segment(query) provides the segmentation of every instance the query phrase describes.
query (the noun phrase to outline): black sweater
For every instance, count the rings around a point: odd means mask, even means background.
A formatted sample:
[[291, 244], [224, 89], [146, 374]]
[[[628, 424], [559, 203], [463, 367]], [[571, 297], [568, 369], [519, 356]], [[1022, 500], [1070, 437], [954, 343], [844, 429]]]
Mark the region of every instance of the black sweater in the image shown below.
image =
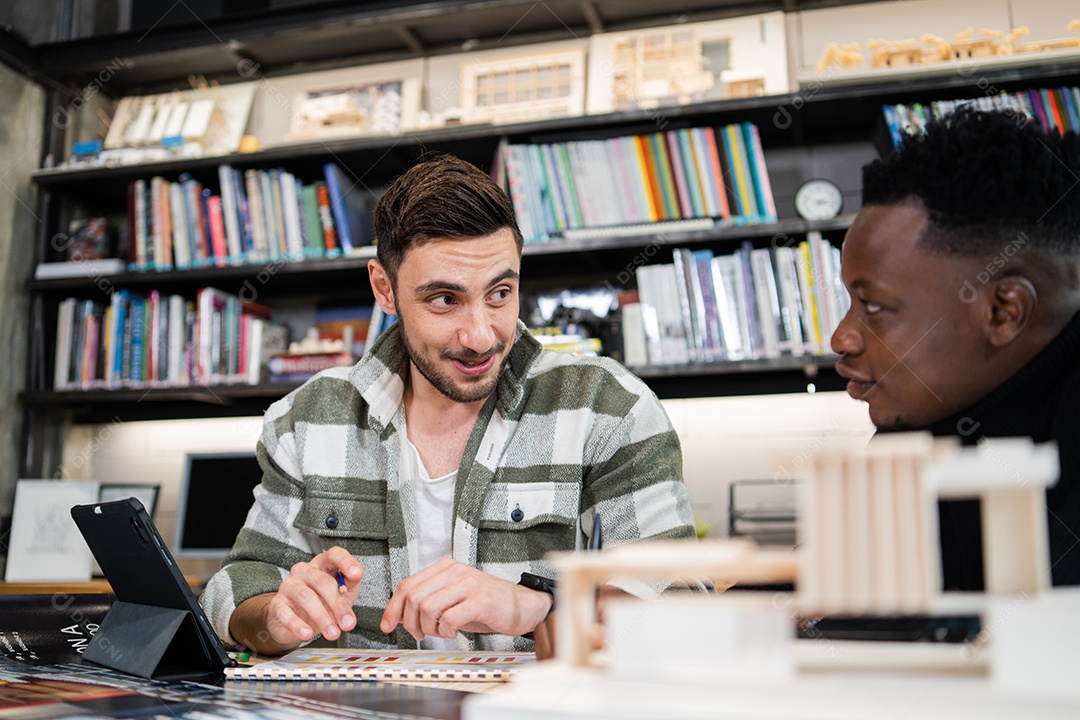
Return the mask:
[[[1061, 478], [1046, 494], [1053, 585], [1080, 585], [1080, 313], [1076, 314], [1061, 333], [1030, 362], [988, 395], [967, 409], [925, 428], [937, 436], [959, 436], [964, 444], [973, 444], [983, 437], [1030, 437], [1036, 442], [1056, 441], [1059, 447]], [[944, 580], [946, 590], [979, 590], [983, 588], [981, 526], [977, 501], [941, 502], [941, 537]]]

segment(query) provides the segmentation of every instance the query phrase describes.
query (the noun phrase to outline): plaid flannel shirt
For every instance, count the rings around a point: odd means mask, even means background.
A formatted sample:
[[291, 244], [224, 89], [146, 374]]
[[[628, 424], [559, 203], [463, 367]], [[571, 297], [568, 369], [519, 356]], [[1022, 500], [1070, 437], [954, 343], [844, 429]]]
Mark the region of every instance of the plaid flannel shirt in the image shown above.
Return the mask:
[[[452, 558], [514, 583], [523, 571], [553, 576], [546, 552], [579, 549], [596, 513], [602, 517], [605, 548], [644, 538], [694, 537], [694, 524], [682, 475], [680, 441], [653, 392], [622, 366], [606, 358], [584, 358], [545, 351], [521, 323], [498, 387], [484, 407], [465, 448], [455, 484]], [[398, 583], [417, 571], [417, 525], [412, 479], [399, 476], [404, 422], [403, 395], [409, 364], [397, 325], [391, 327], [356, 366], [324, 371], [267, 409], [258, 455], [265, 474], [238, 540], [201, 597], [216, 632], [230, 644], [229, 623], [234, 607], [257, 594], [275, 592], [293, 564], [339, 544], [361, 561], [365, 570], [356, 604], [357, 627], [345, 636], [347, 647], [416, 648], [416, 641], [400, 626], [388, 635], [379, 630], [380, 617]], [[495, 634], [466, 634], [473, 649], [529, 650], [532, 641]], [[641, 596], [656, 592], [644, 583], [627, 589]]]

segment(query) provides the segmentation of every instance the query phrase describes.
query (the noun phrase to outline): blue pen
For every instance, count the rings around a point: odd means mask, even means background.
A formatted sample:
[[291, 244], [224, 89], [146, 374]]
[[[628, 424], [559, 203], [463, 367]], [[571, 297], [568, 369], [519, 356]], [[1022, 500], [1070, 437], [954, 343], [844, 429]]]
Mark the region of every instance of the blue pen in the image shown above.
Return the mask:
[[346, 582], [344, 574], [339, 570], [336, 574], [337, 583], [339, 588], [339, 593], [343, 593], [346, 592]]
[[599, 513], [595, 513], [593, 527], [588, 541], [587, 550], [594, 551], [602, 549], [602, 525]]

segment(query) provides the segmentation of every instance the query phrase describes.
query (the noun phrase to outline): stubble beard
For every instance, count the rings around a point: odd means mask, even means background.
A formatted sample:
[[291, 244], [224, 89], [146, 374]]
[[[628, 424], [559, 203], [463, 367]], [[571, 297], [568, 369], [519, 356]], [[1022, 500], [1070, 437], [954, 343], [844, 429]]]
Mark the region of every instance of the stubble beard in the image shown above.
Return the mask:
[[[493, 376], [487, 377], [466, 378], [467, 387], [463, 387], [414, 349], [402, 325], [401, 334], [406, 351], [411, 362], [425, 379], [438, 391], [452, 401], [464, 404], [476, 402], [490, 397], [496, 388], [506, 362], [505, 357]], [[454, 359], [471, 363], [481, 362], [490, 356], [500, 354], [506, 347], [506, 341], [500, 341], [487, 353], [482, 355], [466, 352], [455, 353], [448, 350], [440, 351], [440, 357], [444, 359]]]

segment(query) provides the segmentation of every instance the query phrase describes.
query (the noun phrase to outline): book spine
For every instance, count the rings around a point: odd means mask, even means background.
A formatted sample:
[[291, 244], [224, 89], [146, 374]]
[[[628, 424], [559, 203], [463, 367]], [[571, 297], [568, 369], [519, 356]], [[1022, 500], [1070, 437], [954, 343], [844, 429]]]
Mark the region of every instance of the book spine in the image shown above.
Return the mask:
[[514, 208], [516, 218], [523, 237], [526, 242], [530, 242], [540, 239], [540, 234], [534, 227], [527, 181], [521, 159], [521, 146], [510, 145], [504, 141], [500, 142], [499, 154], [503, 159], [502, 164], [504, 169], [506, 181], [506, 190]]
[[259, 262], [269, 260], [266, 225], [262, 199], [262, 192], [260, 174], [258, 170], [246, 170], [244, 176], [248, 199], [248, 215], [250, 223], [252, 246], [249, 252], [248, 261]]
[[667, 131], [663, 136], [666, 142], [666, 148], [670, 161], [678, 203], [681, 217], [686, 218], [695, 217], [695, 212], [692, 200], [678, 134], [674, 131]]
[[642, 176], [649, 204], [649, 215], [653, 222], [668, 219], [667, 216], [653, 159], [648, 138], [642, 135], [634, 137], [639, 163], [642, 170]]
[[329, 195], [330, 205], [334, 220], [334, 224], [341, 251], [347, 254], [354, 248], [352, 240], [351, 231], [346, 217], [344, 191], [342, 187], [341, 170], [332, 162], [324, 164], [324, 174]]
[[127, 344], [129, 360], [125, 377], [132, 385], [137, 386], [143, 379], [144, 367], [143, 363], [145, 322], [144, 299], [136, 298], [131, 301], [130, 312], [130, 340]]
[[665, 210], [665, 219], [678, 219], [680, 215], [679, 201], [675, 187], [671, 163], [666, 148], [666, 142], [663, 133], [658, 132], [649, 135], [650, 147], [653, 153], [659, 187]]
[[672, 253], [674, 270], [676, 279], [676, 289], [679, 307], [683, 323], [689, 361], [699, 361], [704, 359], [705, 350], [700, 329], [701, 319], [697, 313], [697, 308], [692, 289], [692, 278], [694, 274], [693, 261], [690, 251], [682, 248], [675, 248]]
[[707, 145], [707, 155], [712, 172], [711, 176], [716, 185], [716, 203], [720, 210], [720, 217], [724, 219], [730, 218], [732, 214], [732, 207], [729, 201], [729, 191], [731, 183], [731, 177], [725, 173], [725, 169], [721, 159], [720, 145], [719, 147], [716, 134], [721, 131], [711, 128], [702, 128], [703, 136]]
[[287, 174], [282, 169], [270, 169], [269, 174], [269, 186], [272, 200], [273, 218], [276, 242], [274, 258], [280, 260], [288, 260], [290, 252], [289, 247], [290, 242], [286, 222], [285, 197], [283, 191], [283, 186]]
[[567, 208], [570, 214], [571, 227], [585, 227], [582, 211], [578, 201], [578, 194], [571, 169], [566, 143], [557, 143], [552, 146], [557, 178], [563, 193], [563, 197], [568, 203]]
[[796, 249], [795, 259], [803, 305], [804, 324], [807, 329], [807, 337], [811, 347], [811, 352], [819, 355], [823, 353], [822, 341], [823, 337], [816, 283], [813, 273], [810, 250], [808, 241], [802, 241]]
[[53, 390], [65, 389], [68, 384], [68, 376], [70, 361], [70, 347], [72, 332], [72, 326], [75, 298], [68, 298], [60, 302], [58, 308], [55, 340]]
[[190, 268], [192, 264], [191, 260], [190, 245], [185, 207], [183, 189], [180, 183], [169, 183], [170, 206], [172, 218], [173, 246], [173, 258], [176, 269], [181, 270]]
[[740, 212], [743, 222], [753, 222], [758, 215], [756, 199], [754, 194], [746, 150], [740, 126], [732, 124], [724, 127], [725, 136], [730, 152], [731, 165], [734, 169]]
[[323, 370], [335, 367], [348, 367], [354, 362], [350, 352], [306, 355], [280, 355], [269, 358], [268, 365], [270, 376], [270, 382], [285, 382], [305, 379]]
[[695, 276], [694, 285], [695, 301], [698, 305], [698, 311], [701, 317], [704, 343], [704, 361], [714, 361], [722, 359], [724, 354], [719, 322], [719, 311], [712, 276], [712, 266], [713, 254], [711, 250], [706, 249], [692, 252]]
[[657, 266], [642, 266], [637, 269], [636, 276], [641, 308], [643, 330], [645, 337], [648, 363], [652, 365], [660, 365], [665, 362], [660, 327], [659, 312], [660, 292]]
[[741, 332], [739, 328], [740, 317], [735, 296], [734, 256], [728, 255], [713, 258], [711, 262], [712, 283], [716, 302], [719, 325], [725, 359], [729, 361], [741, 360], [744, 356]]
[[283, 171], [280, 174], [280, 180], [286, 243], [286, 258], [292, 261], [297, 261], [303, 258], [305, 254], [300, 215], [300, 200], [297, 193], [296, 177], [290, 173]]
[[747, 139], [751, 152], [751, 161], [755, 171], [754, 175], [757, 194], [764, 222], [775, 222], [778, 217], [762, 145], [758, 128], [751, 123], [745, 123], [744, 126], [747, 132]]
[[683, 156], [683, 165], [687, 178], [688, 188], [690, 192], [692, 208], [694, 217], [710, 217], [706, 201], [705, 182], [701, 176], [698, 164], [698, 158], [693, 130], [683, 129], [677, 132], [677, 144]]
[[327, 258], [334, 258], [341, 254], [337, 241], [337, 236], [330, 204], [329, 190], [325, 183], [319, 181], [316, 185], [316, 191], [320, 223], [323, 231], [323, 237], [325, 248], [325, 254]]
[[219, 165], [218, 169], [221, 203], [221, 212], [223, 219], [228, 263], [239, 263], [242, 257], [241, 234], [239, 219], [238, 201], [232, 167], [228, 165]]
[[312, 258], [322, 258], [325, 254], [324, 237], [319, 216], [319, 209], [316, 189], [314, 185], [298, 185], [301, 200], [302, 218], [302, 226], [304, 233], [304, 256]]
[[206, 208], [213, 252], [213, 262], [215, 266], [222, 267], [229, 263], [231, 253], [228, 248], [225, 228], [223, 221], [223, 210], [220, 196], [209, 194], [206, 198]]

